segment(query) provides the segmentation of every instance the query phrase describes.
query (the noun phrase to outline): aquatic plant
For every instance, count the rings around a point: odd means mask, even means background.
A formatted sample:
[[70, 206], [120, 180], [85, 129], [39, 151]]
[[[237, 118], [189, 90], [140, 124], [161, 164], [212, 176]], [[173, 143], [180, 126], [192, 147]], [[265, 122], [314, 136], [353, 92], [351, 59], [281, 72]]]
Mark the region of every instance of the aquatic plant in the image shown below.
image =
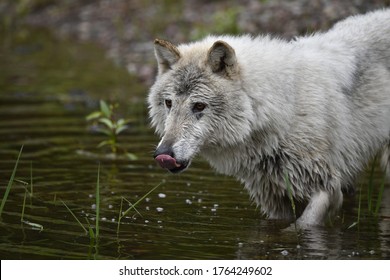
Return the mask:
[[[120, 224], [122, 219], [122, 218], [126, 216], [131, 210], [135, 210], [138, 214], [142, 216], [135, 207], [149, 195], [159, 187], [162, 183], [160, 183], [154, 187], [148, 192], [133, 204], [123, 197], [122, 196], [121, 202], [120, 209], [118, 217], [117, 232], [118, 235], [119, 233]], [[123, 207], [123, 203], [124, 199], [129, 205], [129, 208], [126, 210], [122, 212]]]
[[9, 193], [14, 181], [16, 172], [21, 154], [22, 154], [23, 146], [22, 146], [19, 152], [14, 168], [10, 178], [4, 194], [3, 198], [1, 202], [0, 209], [0, 217], [1, 217], [5, 204], [8, 198]]
[[100, 214], [100, 164], [99, 162], [98, 170], [96, 186], [95, 202], [96, 206], [96, 211], [95, 230], [95, 239], [97, 239], [99, 238], [100, 230], [99, 226]]
[[92, 122], [96, 126], [95, 130], [106, 135], [108, 139], [101, 141], [98, 145], [99, 149], [106, 146], [110, 147], [112, 153], [115, 155], [121, 150], [123, 151], [124, 155], [128, 157], [131, 161], [138, 158], [132, 153], [127, 152], [118, 142], [118, 135], [120, 134], [128, 128], [129, 119], [124, 119], [122, 118], [116, 119], [114, 111], [118, 105], [107, 104], [104, 100], [100, 100], [100, 106], [99, 110], [91, 113], [86, 117], [87, 122]]
[[[357, 225], [359, 225], [361, 218], [363, 210], [365, 210], [366, 215], [377, 217], [379, 213], [380, 208], [386, 180], [386, 174], [383, 175], [381, 182], [378, 188], [377, 192], [375, 191], [376, 185], [374, 182], [375, 174], [375, 169], [377, 160], [376, 156], [373, 161], [368, 179], [367, 188], [367, 209], [364, 209], [362, 203], [362, 192], [363, 186], [361, 185], [359, 189], [359, 193], [358, 212], [357, 220], [351, 224], [348, 228], [349, 229]], [[385, 170], [388, 167], [386, 166]]]
[[98, 169], [96, 186], [95, 195], [95, 204], [96, 206], [95, 211], [96, 215], [95, 224], [95, 232], [92, 228], [88, 220], [89, 219], [86, 219], [88, 226], [88, 231], [87, 229], [74, 213], [67, 205], [63, 200], [61, 200], [62, 204], [66, 207], [69, 212], [87, 235], [89, 232], [89, 236], [91, 240], [97, 240], [99, 236], [100, 232], [99, 224], [100, 216], [100, 165], [99, 163]]
[[[375, 193], [374, 189], [375, 185], [374, 182], [375, 174], [374, 172], [376, 164], [377, 156], [376, 158], [375, 156], [373, 164], [372, 162], [372, 167], [369, 178], [368, 187], [368, 199], [367, 197], [368, 209], [369, 213], [375, 215], [373, 216], [377, 216], [379, 212], [380, 206], [382, 202], [382, 197], [386, 180], [386, 174], [384, 174], [380, 184], [376, 198], [376, 202], [375, 203], [374, 197], [374, 193]], [[386, 165], [385, 170], [388, 169]]]

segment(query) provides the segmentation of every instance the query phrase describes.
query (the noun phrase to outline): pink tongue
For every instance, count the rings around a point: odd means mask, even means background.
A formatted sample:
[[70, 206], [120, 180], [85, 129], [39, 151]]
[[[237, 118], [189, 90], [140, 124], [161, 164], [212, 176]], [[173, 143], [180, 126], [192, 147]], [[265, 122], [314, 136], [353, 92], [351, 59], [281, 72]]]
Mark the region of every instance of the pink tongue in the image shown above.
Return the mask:
[[163, 168], [169, 169], [173, 169], [181, 166], [182, 165], [178, 164], [174, 158], [170, 156], [165, 154], [160, 154], [162, 155], [158, 155], [155, 159], [160, 165]]

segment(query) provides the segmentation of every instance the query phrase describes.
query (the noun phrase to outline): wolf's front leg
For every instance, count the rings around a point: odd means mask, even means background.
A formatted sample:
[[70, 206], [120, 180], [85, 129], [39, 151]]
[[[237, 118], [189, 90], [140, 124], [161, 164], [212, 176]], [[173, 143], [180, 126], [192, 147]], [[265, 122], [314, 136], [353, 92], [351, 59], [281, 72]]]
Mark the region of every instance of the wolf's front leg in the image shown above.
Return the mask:
[[307, 228], [310, 226], [323, 225], [328, 214], [334, 215], [337, 210], [341, 207], [343, 199], [342, 193], [340, 189], [329, 192], [329, 191], [320, 190], [312, 194], [309, 202], [301, 216], [297, 220], [296, 224], [298, 228], [302, 229]]

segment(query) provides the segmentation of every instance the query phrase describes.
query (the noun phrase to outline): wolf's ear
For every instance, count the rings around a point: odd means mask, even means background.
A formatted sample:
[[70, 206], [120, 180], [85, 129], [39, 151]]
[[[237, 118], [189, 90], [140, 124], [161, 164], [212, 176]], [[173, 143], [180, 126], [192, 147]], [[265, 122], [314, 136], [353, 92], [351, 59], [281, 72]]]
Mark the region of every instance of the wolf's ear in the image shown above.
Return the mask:
[[176, 46], [175, 46], [171, 43], [167, 41], [159, 39], [155, 39], [154, 43], [155, 53], [158, 63], [158, 68], [159, 74], [163, 74], [164, 73], [172, 67], [180, 58], [180, 53]]
[[235, 52], [233, 48], [230, 45], [223, 41], [216, 41], [210, 49], [208, 53], [208, 63], [214, 73], [219, 73], [230, 77], [234, 76], [237, 72], [238, 67]]

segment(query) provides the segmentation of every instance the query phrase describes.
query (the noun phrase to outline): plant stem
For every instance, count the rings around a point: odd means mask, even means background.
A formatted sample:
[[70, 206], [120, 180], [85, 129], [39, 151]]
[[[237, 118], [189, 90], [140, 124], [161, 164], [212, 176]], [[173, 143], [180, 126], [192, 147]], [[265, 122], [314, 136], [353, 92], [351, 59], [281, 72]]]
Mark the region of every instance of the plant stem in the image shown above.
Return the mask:
[[374, 179], [375, 163], [376, 165], [377, 156], [375, 156], [373, 161], [371, 170], [369, 179], [368, 190], [368, 209], [369, 213], [372, 213], [373, 191], [374, 185], [373, 181]]
[[96, 191], [96, 217], [95, 234], [95, 235], [96, 240], [99, 236], [99, 229], [100, 211], [100, 164], [99, 162], [97, 178]]
[[6, 202], [11, 188], [15, 177], [16, 172], [20, 157], [22, 153], [23, 148], [23, 144], [18, 155], [13, 171], [9, 181], [5, 192], [0, 206], [0, 218], [2, 213], [5, 204]]

